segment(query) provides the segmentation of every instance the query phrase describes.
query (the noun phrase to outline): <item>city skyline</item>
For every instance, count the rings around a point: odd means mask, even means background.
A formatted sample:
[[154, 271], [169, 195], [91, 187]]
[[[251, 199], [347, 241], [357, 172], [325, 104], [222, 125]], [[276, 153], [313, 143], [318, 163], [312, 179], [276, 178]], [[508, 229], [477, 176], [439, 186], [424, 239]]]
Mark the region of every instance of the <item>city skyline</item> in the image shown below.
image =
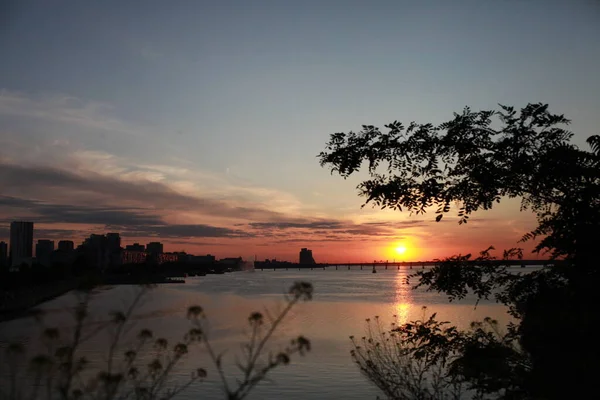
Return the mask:
[[311, 247], [319, 261], [359, 261], [377, 259], [429, 259], [478, 252], [492, 245], [501, 250], [521, 245], [528, 259], [534, 243], [518, 244], [522, 235], [537, 225], [531, 213], [520, 213], [518, 200], [504, 201], [492, 210], [473, 214], [467, 225], [459, 226], [451, 215], [436, 224], [434, 210], [419, 216], [362, 206], [356, 187], [365, 174], [342, 180], [319, 166], [317, 156], [332, 133], [360, 130], [362, 124], [384, 125], [394, 120], [441, 123], [468, 105], [476, 110], [497, 108], [498, 102], [519, 107], [540, 100], [572, 120], [573, 142], [584, 149], [587, 136], [598, 133], [600, 49], [599, 7], [595, 2], [573, 1], [492, 2], [484, 7], [478, 1], [435, 2], [268, 2], [188, 3], [186, 7], [173, 7], [165, 2], [149, 4], [65, 1], [58, 5], [15, 2], [2, 5], [3, 22], [0, 53], [0, 241], [8, 241], [10, 220], [34, 220], [41, 239], [57, 241], [66, 237], [78, 242], [96, 232], [120, 232], [128, 242], [148, 243], [160, 239], [166, 250], [296, 260], [300, 248]]

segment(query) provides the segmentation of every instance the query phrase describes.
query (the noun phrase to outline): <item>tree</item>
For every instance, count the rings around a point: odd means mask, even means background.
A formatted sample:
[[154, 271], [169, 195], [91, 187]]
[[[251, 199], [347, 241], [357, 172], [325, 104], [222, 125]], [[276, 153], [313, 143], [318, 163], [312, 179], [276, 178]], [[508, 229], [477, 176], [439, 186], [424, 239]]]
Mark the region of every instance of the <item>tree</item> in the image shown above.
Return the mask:
[[[467, 223], [470, 215], [479, 210], [488, 210], [505, 198], [521, 198], [521, 210], [531, 210], [537, 215], [538, 227], [524, 235], [521, 241], [540, 239], [533, 251], [564, 259], [562, 264], [529, 274], [511, 274], [485, 251], [475, 259], [471, 255], [450, 257], [432, 270], [418, 273], [419, 285], [448, 294], [451, 299], [462, 297], [470, 290], [482, 299], [492, 296], [509, 307], [510, 312], [520, 323], [508, 327], [504, 343], [518, 344], [532, 365], [516, 392], [536, 398], [559, 398], [566, 387], [586, 392], [599, 370], [595, 359], [600, 353], [592, 325], [598, 322], [597, 302], [598, 272], [595, 250], [600, 243], [598, 233], [600, 226], [600, 136], [592, 136], [587, 140], [591, 150], [583, 150], [571, 143], [572, 133], [564, 127], [571, 122], [563, 116], [549, 112], [547, 104], [527, 104], [519, 113], [512, 107], [500, 105], [498, 110], [475, 112], [468, 108], [441, 125], [411, 123], [406, 126], [396, 120], [386, 126], [387, 133], [372, 125], [364, 125], [360, 132], [336, 133], [331, 136], [324, 152], [319, 154], [320, 163], [345, 178], [360, 170], [366, 162], [370, 178], [358, 186], [360, 195], [366, 198], [365, 203], [420, 214], [435, 206], [438, 222], [456, 205], [460, 224]], [[521, 249], [506, 250], [503, 258], [521, 257]]]

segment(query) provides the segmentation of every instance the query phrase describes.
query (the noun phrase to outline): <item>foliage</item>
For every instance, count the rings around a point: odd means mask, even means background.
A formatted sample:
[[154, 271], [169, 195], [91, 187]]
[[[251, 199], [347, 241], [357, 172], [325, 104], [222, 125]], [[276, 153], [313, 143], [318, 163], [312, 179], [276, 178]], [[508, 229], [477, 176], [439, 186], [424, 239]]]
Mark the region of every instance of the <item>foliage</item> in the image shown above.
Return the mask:
[[[598, 264], [595, 254], [600, 226], [600, 136], [588, 137], [589, 152], [571, 143], [572, 133], [564, 128], [570, 121], [563, 116], [550, 113], [546, 104], [529, 104], [518, 112], [512, 107], [501, 105], [499, 110], [474, 112], [467, 108], [451, 120], [440, 125], [411, 123], [407, 126], [397, 121], [387, 125], [385, 133], [371, 125], [364, 125], [359, 133], [334, 133], [319, 157], [320, 163], [345, 178], [357, 172], [366, 163], [370, 178], [357, 187], [369, 204], [420, 214], [435, 206], [437, 223], [456, 205], [460, 224], [467, 223], [472, 212], [490, 209], [504, 198], [521, 198], [521, 210], [531, 210], [537, 215], [538, 227], [522, 236], [521, 241], [539, 239], [534, 252], [549, 252], [555, 264], [527, 274], [510, 272], [502, 260], [522, 258], [522, 251], [516, 248], [505, 251], [501, 259], [491, 256], [492, 246], [475, 258], [470, 254], [441, 259], [433, 269], [416, 273], [419, 286], [447, 294], [450, 301], [473, 294], [479, 299], [491, 298], [507, 306], [515, 321], [498, 341], [477, 342], [475, 347], [455, 347], [450, 340], [433, 349], [438, 355], [453, 352], [455, 359], [447, 370], [453, 380], [468, 383], [477, 393], [505, 398], [559, 398], [592, 392], [593, 383], [600, 370], [596, 358], [600, 348], [593, 327], [600, 323], [597, 310]], [[485, 379], [464, 371], [483, 371], [496, 360], [494, 354], [518, 354], [519, 362], [489, 372]], [[477, 368], [456, 368], [456, 360], [477, 360]], [[495, 391], [492, 382], [503, 382], [506, 391]], [[425, 329], [425, 341], [438, 337]], [[443, 336], [450, 339], [450, 332], [443, 332]]]
[[463, 399], [467, 396], [476, 399], [488, 398], [492, 395], [501, 395], [509, 398], [519, 394], [521, 389], [518, 383], [531, 367], [516, 343], [500, 332], [497, 321], [487, 318], [482, 322], [473, 323], [470, 330], [461, 331], [445, 322], [436, 321], [436, 313], [426, 318], [424, 309], [424, 318], [401, 325], [392, 323], [389, 329], [384, 329], [378, 316], [374, 321], [367, 319], [367, 334], [358, 341], [351, 337], [353, 348], [351, 355], [363, 374], [373, 383], [390, 399], [455, 400]]
[[[165, 338], [156, 337], [150, 329], [141, 329], [131, 343], [134, 313], [151, 286], [142, 286], [132, 301], [124, 310], [112, 311], [106, 321], [97, 320], [89, 313], [95, 292], [91, 289], [77, 292], [77, 303], [71, 312], [73, 319], [73, 328], [47, 327], [43, 321], [43, 313], [34, 314], [42, 330], [39, 342], [32, 341], [30, 351], [40, 351], [27, 362], [27, 348], [22, 343], [12, 343], [5, 346], [3, 360], [7, 361], [0, 364], [0, 399], [13, 400], [59, 399], [64, 400], [96, 399], [111, 400], [137, 400], [170, 399], [196, 383], [203, 381], [207, 375], [206, 369], [196, 368], [185, 382], [174, 382], [173, 376], [181, 362], [193, 347], [204, 346], [216, 367], [222, 381], [225, 398], [238, 400], [246, 397], [256, 385], [266, 379], [273, 369], [290, 363], [291, 357], [295, 354], [303, 355], [310, 350], [310, 342], [301, 336], [291, 341], [291, 345], [276, 353], [268, 352], [268, 344], [273, 335], [295, 304], [312, 299], [312, 285], [299, 281], [291, 287], [283, 311], [272, 317], [268, 312], [266, 321], [262, 314], [255, 312], [250, 315], [249, 324], [252, 329], [251, 341], [243, 346], [245, 350], [243, 361], [237, 364], [244, 374], [244, 378], [231, 386], [223, 370], [223, 353], [217, 354], [210, 342], [206, 316], [201, 306], [193, 306], [188, 309], [187, 316], [191, 323], [191, 327], [181, 340], [172, 344]], [[82, 346], [101, 334], [108, 334], [105, 360], [91, 360], [82, 355]]]
[[467, 106], [461, 114], [455, 114], [452, 120], [439, 125], [410, 123], [408, 127], [397, 121], [385, 126], [389, 132], [384, 132], [372, 125], [364, 125], [359, 133], [334, 133], [319, 157], [321, 165], [328, 166], [345, 178], [358, 171], [366, 161], [371, 178], [359, 184], [360, 195], [366, 197], [366, 204], [371, 202], [383, 208], [402, 209], [421, 214], [431, 207], [437, 207], [437, 222], [457, 203], [459, 223], [467, 223], [470, 214], [480, 209], [490, 209], [504, 197], [520, 197], [522, 209], [531, 209], [537, 214], [539, 227], [523, 237], [524, 241], [539, 236], [545, 236], [536, 247], [536, 251], [551, 250], [553, 256], [574, 256], [576, 239], [585, 240], [589, 228], [599, 226], [600, 188], [600, 149], [598, 136], [589, 137], [592, 152], [582, 150], [570, 142], [573, 134], [562, 127], [571, 122], [562, 115], [553, 114], [548, 111], [548, 104], [529, 104], [518, 113], [514, 108], [501, 105], [499, 111], [472, 111]]

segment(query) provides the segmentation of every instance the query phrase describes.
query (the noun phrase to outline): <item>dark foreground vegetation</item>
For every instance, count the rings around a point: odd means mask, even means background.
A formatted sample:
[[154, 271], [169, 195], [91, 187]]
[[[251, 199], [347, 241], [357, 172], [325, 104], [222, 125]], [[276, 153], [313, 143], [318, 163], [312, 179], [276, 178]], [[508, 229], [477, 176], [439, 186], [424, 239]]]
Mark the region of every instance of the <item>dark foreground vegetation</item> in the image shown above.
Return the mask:
[[[242, 345], [242, 353], [236, 357], [238, 374], [231, 376], [226, 375], [224, 352], [218, 352], [212, 345], [207, 316], [200, 306], [190, 306], [185, 314], [191, 326], [178, 342], [170, 343], [146, 328], [132, 333], [134, 313], [152, 286], [140, 286], [137, 295], [124, 309], [111, 311], [108, 316], [91, 315], [89, 310], [95, 294], [94, 287], [81, 287], [75, 292], [77, 296], [76, 306], [70, 312], [72, 323], [55, 326], [47, 326], [41, 313], [34, 315], [40, 326], [41, 335], [38, 342], [32, 342], [27, 347], [21, 343], [6, 344], [2, 350], [2, 362], [0, 366], [0, 399], [12, 400], [31, 399], [61, 400], [97, 399], [110, 400], [141, 399], [146, 400], [171, 399], [189, 387], [202, 383], [208, 374], [201, 363], [210, 361], [219, 378], [224, 398], [232, 400], [243, 399], [275, 369], [290, 363], [292, 357], [310, 351], [310, 342], [302, 336], [292, 339], [286, 347], [271, 351], [270, 346], [274, 334], [289, 313], [298, 303], [312, 299], [313, 288], [309, 283], [297, 282], [289, 290], [285, 297], [285, 305], [274, 313], [252, 312], [248, 318], [250, 332], [248, 341]], [[190, 371], [187, 381], [173, 380], [173, 374], [180, 372], [182, 361], [197, 347], [201, 347], [208, 356], [208, 360], [198, 360], [198, 368]], [[91, 360], [82, 355], [82, 348], [97, 335], [107, 335], [105, 355], [102, 359]]]
[[[588, 150], [571, 143], [572, 133], [564, 128], [570, 121], [563, 116], [551, 113], [546, 104], [529, 104], [520, 111], [501, 105], [499, 110], [473, 112], [468, 108], [441, 125], [391, 122], [384, 132], [373, 126], [363, 126], [361, 132], [335, 133], [319, 156], [321, 165], [346, 178], [365, 166], [371, 177], [358, 186], [361, 196], [376, 206], [419, 214], [435, 206], [438, 223], [447, 213], [456, 212], [459, 224], [467, 223], [472, 212], [489, 209], [506, 198], [520, 198], [522, 209], [536, 213], [538, 226], [522, 237], [521, 242], [537, 239], [535, 250], [565, 260], [562, 264], [525, 274], [513, 274], [499, 267], [489, 248], [476, 257], [469, 254], [450, 257], [429, 271], [419, 271], [415, 276], [417, 284], [448, 295], [450, 302], [472, 292], [479, 298], [493, 298], [506, 306], [516, 322], [504, 327], [491, 320], [474, 323], [470, 331], [462, 331], [435, 319], [435, 315], [412, 323], [384, 328], [379, 321], [370, 323], [370, 334], [355, 342], [352, 357], [366, 377], [390, 399], [458, 399], [461, 394], [474, 398], [539, 399], [590, 398], [596, 391], [596, 380], [600, 372], [600, 343], [597, 332], [600, 321], [598, 306], [600, 281], [597, 254], [600, 238], [600, 136], [587, 138]], [[514, 248], [505, 251], [499, 259], [522, 258], [522, 249]]]

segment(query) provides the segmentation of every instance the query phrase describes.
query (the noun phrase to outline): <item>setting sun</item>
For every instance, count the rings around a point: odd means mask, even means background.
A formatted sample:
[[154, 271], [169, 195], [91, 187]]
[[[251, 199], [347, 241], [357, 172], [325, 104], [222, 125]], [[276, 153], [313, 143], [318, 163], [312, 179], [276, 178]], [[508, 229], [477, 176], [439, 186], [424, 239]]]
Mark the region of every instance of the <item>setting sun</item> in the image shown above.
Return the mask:
[[396, 246], [396, 250], [395, 248], [397, 254], [403, 255], [406, 251], [407, 250], [406, 247], [402, 246], [398, 246], [397, 248]]

